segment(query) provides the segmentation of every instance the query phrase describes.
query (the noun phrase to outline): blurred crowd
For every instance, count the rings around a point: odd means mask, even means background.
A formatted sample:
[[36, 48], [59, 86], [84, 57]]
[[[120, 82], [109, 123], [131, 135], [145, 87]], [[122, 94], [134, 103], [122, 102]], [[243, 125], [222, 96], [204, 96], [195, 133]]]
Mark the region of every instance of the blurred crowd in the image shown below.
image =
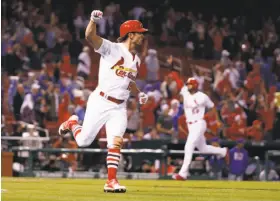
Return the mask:
[[[194, 59], [217, 60], [210, 73], [195, 65], [190, 66], [192, 74], [199, 82], [199, 89], [207, 93], [215, 102], [220, 115], [218, 119], [214, 114], [208, 112], [205, 116], [208, 126], [206, 136], [208, 140], [215, 138], [234, 140], [241, 139], [256, 141], [280, 139], [280, 96], [279, 92], [280, 88], [280, 19], [265, 18], [261, 23], [252, 24], [247, 22], [245, 16], [237, 16], [233, 18], [219, 17], [204, 17], [202, 13], [176, 11], [168, 0], [155, 9], [139, 6], [135, 6], [126, 13], [122, 13], [120, 5], [112, 2], [107, 5], [102, 5], [96, 1], [96, 8], [104, 9], [104, 18], [98, 22], [98, 34], [113, 41], [119, 36], [119, 26], [125, 19], [139, 19], [150, 31], [148, 39], [138, 53], [142, 61], [139, 74], [141, 79], [137, 80], [138, 85], [149, 97], [147, 104], [140, 106], [136, 97], [131, 97], [128, 101], [128, 123], [125, 136], [127, 140], [126, 146], [130, 147], [130, 141], [147, 140], [166, 140], [175, 142], [179, 140], [187, 140], [188, 130], [181, 100], [178, 94], [184, 83], [177, 67], [181, 69], [187, 68], [185, 63], [171, 52], [161, 60], [156, 47], [171, 46], [185, 49], [185, 58]], [[46, 122], [57, 122], [57, 126], [73, 114], [78, 115], [82, 124], [85, 113], [87, 99], [92, 89], [86, 88], [86, 83], [92, 82], [92, 51], [84, 41], [84, 32], [88, 23], [90, 10], [81, 2], [74, 6], [74, 13], [70, 13], [59, 5], [54, 6], [54, 1], [46, 0], [41, 3], [29, 1], [11, 0], [2, 2], [2, 18], [1, 25], [2, 31], [1, 38], [2, 76], [9, 76], [9, 89], [2, 84], [2, 109], [6, 106], [16, 122], [21, 121], [43, 128], [47, 127]], [[70, 147], [75, 148], [74, 143], [60, 138], [43, 146], [52, 147]], [[2, 132], [2, 135], [21, 136], [30, 129], [17, 122], [12, 133]], [[169, 70], [169, 74], [160, 81], [161, 67]], [[106, 131], [102, 127], [99, 137], [106, 138]], [[2, 130], [5, 131], [5, 115], [2, 114]], [[70, 161], [75, 161], [77, 156], [73, 155]], [[3, 104], [4, 99], [9, 105]], [[37, 136], [44, 136], [42, 132]], [[4, 97], [5, 92], [9, 97]]]

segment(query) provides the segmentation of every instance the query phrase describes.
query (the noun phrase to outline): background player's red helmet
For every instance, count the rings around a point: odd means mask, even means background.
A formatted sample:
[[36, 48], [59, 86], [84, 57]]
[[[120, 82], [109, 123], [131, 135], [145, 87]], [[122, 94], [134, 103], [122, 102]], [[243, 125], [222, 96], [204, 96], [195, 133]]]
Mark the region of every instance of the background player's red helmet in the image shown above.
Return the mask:
[[194, 78], [192, 77], [188, 79], [186, 83], [188, 85], [192, 85], [193, 90], [194, 89], [198, 89], [198, 81]]
[[129, 21], [125, 21], [122, 25], [121, 23], [120, 30], [120, 37], [122, 37], [126, 35], [127, 33], [134, 32], [143, 33], [148, 31], [148, 29], [143, 28], [143, 26], [141, 22], [137, 20], [127, 20]]

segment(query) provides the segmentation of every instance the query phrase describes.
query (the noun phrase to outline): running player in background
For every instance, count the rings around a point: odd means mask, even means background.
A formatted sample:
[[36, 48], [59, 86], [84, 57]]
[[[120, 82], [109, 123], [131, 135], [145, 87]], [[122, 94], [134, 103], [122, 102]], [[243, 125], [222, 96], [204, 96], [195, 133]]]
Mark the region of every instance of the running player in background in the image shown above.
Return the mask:
[[194, 150], [196, 147], [202, 153], [210, 153], [220, 155], [220, 156], [228, 158], [228, 149], [224, 148], [216, 147], [206, 144], [206, 140], [204, 134], [207, 128], [206, 120], [205, 122], [204, 117], [206, 108], [209, 109], [216, 110], [214, 111], [217, 115], [216, 107], [215, 109], [214, 104], [206, 94], [202, 92], [198, 91], [198, 81], [194, 78], [188, 78], [186, 85], [182, 88], [180, 93], [183, 99], [184, 108], [186, 117], [187, 124], [189, 132], [187, 140], [185, 145], [184, 152], [185, 150], [183, 165], [180, 170], [178, 174], [175, 174], [171, 177], [176, 180], [184, 180], [187, 178], [189, 169], [190, 162], [191, 162]]

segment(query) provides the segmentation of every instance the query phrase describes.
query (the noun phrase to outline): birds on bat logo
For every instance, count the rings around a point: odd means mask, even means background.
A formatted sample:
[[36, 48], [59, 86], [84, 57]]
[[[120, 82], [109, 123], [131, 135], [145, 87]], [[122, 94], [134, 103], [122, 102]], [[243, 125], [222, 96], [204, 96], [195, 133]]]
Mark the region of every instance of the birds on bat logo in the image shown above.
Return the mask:
[[[116, 70], [115, 72], [117, 76], [122, 77], [122, 78], [127, 77], [132, 80], [136, 80], [136, 75], [133, 75], [133, 73], [137, 73], [137, 70], [131, 69], [132, 68], [127, 68], [123, 66], [124, 62], [124, 58], [122, 56], [121, 58], [116, 64], [111, 67], [112, 70]], [[138, 70], [139, 66], [138, 61], [136, 64]]]

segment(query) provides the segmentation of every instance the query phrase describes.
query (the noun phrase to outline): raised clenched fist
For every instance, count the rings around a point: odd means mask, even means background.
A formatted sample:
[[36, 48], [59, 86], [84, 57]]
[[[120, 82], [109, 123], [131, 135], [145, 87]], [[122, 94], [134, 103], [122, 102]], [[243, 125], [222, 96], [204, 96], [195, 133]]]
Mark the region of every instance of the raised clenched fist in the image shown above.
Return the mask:
[[103, 12], [99, 10], [93, 10], [91, 14], [90, 20], [91, 19], [93, 21], [97, 21], [101, 19], [103, 16]]

